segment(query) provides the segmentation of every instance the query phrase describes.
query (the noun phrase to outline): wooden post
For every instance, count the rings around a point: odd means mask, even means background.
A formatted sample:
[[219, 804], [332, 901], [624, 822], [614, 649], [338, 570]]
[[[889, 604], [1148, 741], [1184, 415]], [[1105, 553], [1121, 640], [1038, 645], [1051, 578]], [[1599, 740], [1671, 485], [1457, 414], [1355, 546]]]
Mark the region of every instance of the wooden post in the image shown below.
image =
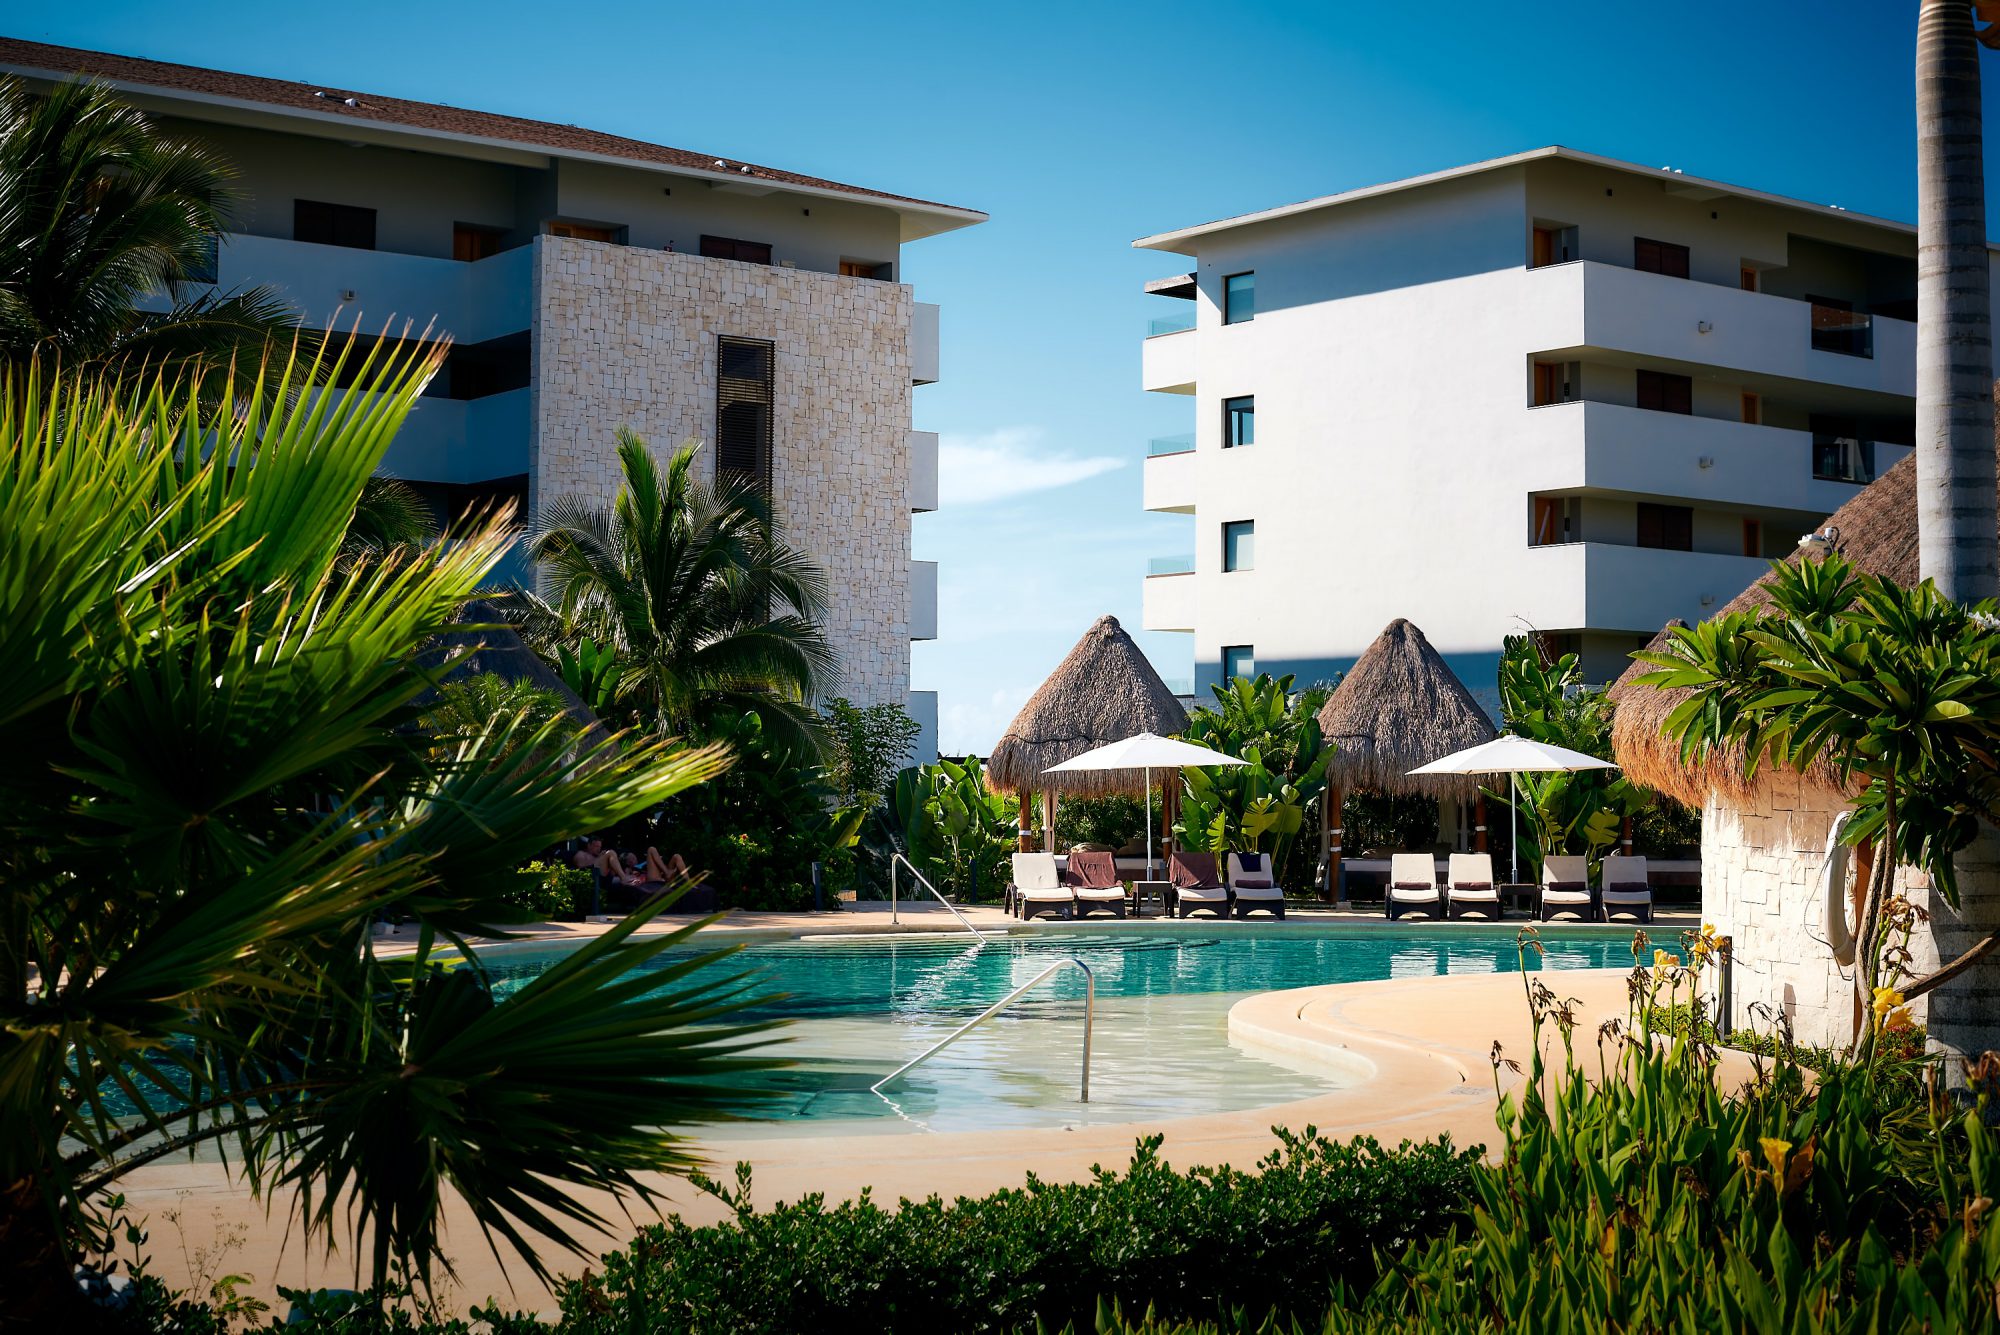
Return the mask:
[[1157, 846], [1163, 858], [1170, 857], [1175, 848], [1173, 827], [1178, 818], [1179, 798], [1179, 770], [1167, 771], [1163, 780], [1162, 793], [1162, 816]]
[[1486, 805], [1484, 792], [1476, 793], [1474, 803], [1475, 851], [1482, 853], [1488, 852], [1488, 831]]
[[1033, 793], [1024, 788], [1017, 795], [1019, 799], [1018, 821], [1018, 852], [1033, 852]]
[[1633, 839], [1633, 819], [1629, 816], [1622, 818], [1620, 836], [1620, 854], [1627, 856], [1632, 855]]
[[1053, 854], [1056, 850], [1055, 822], [1056, 814], [1056, 794], [1054, 788], [1045, 790], [1043, 815], [1044, 825], [1044, 850]]
[[1324, 820], [1328, 829], [1329, 843], [1327, 884], [1323, 893], [1325, 899], [1340, 904], [1347, 903], [1342, 888], [1341, 869], [1344, 835], [1344, 800], [1342, 790], [1337, 784], [1329, 786]]

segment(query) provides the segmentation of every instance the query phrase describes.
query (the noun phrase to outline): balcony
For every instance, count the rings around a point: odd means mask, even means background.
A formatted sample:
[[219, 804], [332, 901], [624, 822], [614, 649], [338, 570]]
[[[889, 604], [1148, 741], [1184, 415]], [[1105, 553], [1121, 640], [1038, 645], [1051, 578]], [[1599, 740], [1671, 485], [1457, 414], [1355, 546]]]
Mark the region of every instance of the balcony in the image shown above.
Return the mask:
[[305, 326], [323, 326], [338, 314], [341, 325], [375, 333], [391, 322], [412, 321], [419, 332], [428, 326], [464, 345], [530, 329], [534, 247], [522, 246], [473, 262], [310, 243], [231, 232], [217, 249], [216, 276], [222, 290], [269, 284], [299, 309]]
[[1176, 314], [1149, 319], [1147, 327], [1147, 337], [1157, 337], [1192, 330], [1195, 326], [1196, 320], [1194, 311], [1190, 309]]
[[914, 560], [911, 563], [909, 637], [912, 641], [937, 639], [938, 595], [938, 563], [934, 561]]
[[907, 449], [909, 461], [909, 508], [914, 513], [927, 513], [939, 509], [939, 441], [937, 433], [912, 430], [907, 433]]
[[1843, 307], [1817, 303], [1811, 303], [1811, 345], [1813, 349], [1848, 356], [1868, 358], [1873, 357], [1873, 335], [1872, 316]]
[[416, 401], [385, 455], [381, 469], [394, 476], [412, 481], [458, 483], [472, 483], [524, 474], [530, 472], [529, 445], [530, 429], [529, 390], [525, 388], [468, 401], [424, 396]]
[[1147, 456], [1153, 458], [1191, 452], [1196, 448], [1194, 433], [1188, 432], [1175, 435], [1150, 438], [1148, 442]]
[[1144, 464], [1143, 483], [1143, 506], [1147, 511], [1190, 514], [1195, 513], [1198, 484], [1198, 455], [1190, 449], [1168, 453], [1150, 453]]
[[[1534, 408], [1523, 415], [1522, 434], [1514, 439], [1531, 491], [1619, 493], [1644, 497], [1667, 497], [1715, 506], [1830, 513], [1852, 496], [1840, 451], [1808, 432], [1596, 402], [1578, 402]], [[1868, 443], [1855, 462], [1871, 461], [1883, 470], [1909, 451], [1907, 446]]]
[[1865, 485], [1874, 481], [1877, 476], [1878, 451], [1885, 448], [1897, 451], [1896, 457], [1910, 448], [1897, 446], [1884, 447], [1873, 441], [1851, 437], [1820, 434], [1812, 438], [1812, 471], [1815, 479], [1840, 483]]
[[1193, 557], [1153, 558], [1149, 574], [1144, 583], [1142, 602], [1142, 625], [1145, 630], [1191, 632], [1195, 629], [1197, 585], [1193, 572]]
[[1591, 353], [1623, 354], [1692, 369], [1710, 367], [1908, 398], [1915, 393], [1915, 324], [1889, 317], [1841, 312], [1822, 330], [1814, 314], [1831, 308], [1788, 298], [1687, 280], [1591, 261], [1521, 271], [1536, 299], [1526, 304], [1524, 323], [1531, 350], [1592, 360]]
[[940, 377], [939, 332], [939, 305], [919, 302], [914, 304], [910, 332], [911, 383], [918, 385], [935, 383]]
[[1196, 333], [1192, 328], [1146, 338], [1142, 350], [1142, 387], [1149, 391], [1192, 395], [1195, 391]]
[[1519, 615], [1528, 623], [1540, 627], [1651, 635], [1676, 616], [1692, 623], [1703, 620], [1767, 572], [1770, 564], [1762, 558], [1595, 543], [1568, 543], [1531, 548], [1533, 581], [1523, 593]]

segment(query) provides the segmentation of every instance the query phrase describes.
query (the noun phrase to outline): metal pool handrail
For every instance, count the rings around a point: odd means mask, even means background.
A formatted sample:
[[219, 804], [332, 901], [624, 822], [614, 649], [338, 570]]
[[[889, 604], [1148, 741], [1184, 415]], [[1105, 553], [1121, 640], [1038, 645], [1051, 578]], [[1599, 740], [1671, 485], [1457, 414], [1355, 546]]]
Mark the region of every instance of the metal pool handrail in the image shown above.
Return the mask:
[[1089, 966], [1076, 957], [1062, 957], [947, 1037], [870, 1087], [872, 1092], [879, 1094], [882, 1088], [953, 1043], [1010, 1005], [1024, 994], [1066, 966], [1073, 966], [1084, 972], [1086, 989], [1080, 1101], [1088, 1103], [1092, 1031], [1094, 1019], [1094, 975]]
[[897, 870], [898, 864], [909, 869], [914, 878], [921, 884], [942, 904], [946, 907], [966, 930], [983, 941], [984, 936], [963, 914], [942, 895], [904, 855], [899, 852], [892, 855], [891, 866], [891, 885], [892, 925], [899, 924]]

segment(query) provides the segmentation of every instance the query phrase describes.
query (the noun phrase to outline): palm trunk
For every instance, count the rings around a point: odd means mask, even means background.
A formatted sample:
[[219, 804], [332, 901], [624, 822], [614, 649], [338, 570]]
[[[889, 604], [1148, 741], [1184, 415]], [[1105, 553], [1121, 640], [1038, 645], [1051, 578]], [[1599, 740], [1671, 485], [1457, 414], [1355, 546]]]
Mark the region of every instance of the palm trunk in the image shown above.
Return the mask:
[[1947, 596], [1962, 603], [2000, 595], [2000, 560], [1996, 560], [1996, 463], [1993, 433], [1993, 370], [1988, 259], [1986, 239], [1978, 49], [1967, 0], [1923, 0], [1919, 21], [1916, 76], [1918, 133], [1919, 239], [1916, 437], [1920, 570]]
[[[1961, 603], [2000, 595], [2000, 566], [1996, 566], [1996, 484], [1989, 262], [1986, 247], [1979, 52], [1967, 0], [1922, 0], [1918, 26], [1916, 74], [1919, 196], [1919, 305], [1916, 442], [1920, 573]], [[1989, 954], [1931, 996], [1928, 1019], [1931, 1046], [1953, 1059], [2000, 1046], [2000, 959]], [[1934, 898], [1928, 930], [1943, 961], [2000, 924], [2000, 860], [1993, 851], [1997, 835], [1989, 826], [1959, 860], [1961, 907], [1956, 912]], [[1959, 1063], [1948, 1060], [1947, 1078], [1962, 1081]]]

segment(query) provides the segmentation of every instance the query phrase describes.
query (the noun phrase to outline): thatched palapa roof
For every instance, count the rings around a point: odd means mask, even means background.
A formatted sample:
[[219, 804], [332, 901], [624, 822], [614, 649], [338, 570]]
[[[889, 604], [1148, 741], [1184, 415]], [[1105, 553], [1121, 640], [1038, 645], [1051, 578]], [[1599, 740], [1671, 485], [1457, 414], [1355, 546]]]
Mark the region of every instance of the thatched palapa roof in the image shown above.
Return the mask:
[[[1610, 689], [1615, 708], [1613, 727], [1614, 758], [1632, 780], [1694, 807], [1702, 806], [1712, 791], [1739, 802], [1751, 800], [1756, 784], [1745, 775], [1745, 758], [1739, 747], [1715, 751], [1698, 766], [1683, 765], [1677, 744], [1661, 735], [1660, 726], [1686, 693], [1637, 686], [1634, 678], [1654, 669], [1636, 661]], [[1916, 462], [1913, 454], [1901, 460], [1839, 508], [1826, 523], [1838, 532], [1834, 547], [1859, 570], [1911, 587], [1919, 582]], [[1716, 615], [1755, 610], [1769, 603], [1768, 574], [1726, 604]], [[1828, 793], [1840, 791], [1831, 770], [1815, 765], [1805, 777]], [[1784, 560], [1796, 566], [1804, 557], [1797, 550]], [[1664, 630], [1648, 647], [1657, 649], [1665, 638]]]
[[1091, 797], [1120, 793], [1137, 794], [1144, 780], [1138, 772], [1104, 771], [1044, 774], [1049, 768], [1095, 748], [1145, 731], [1172, 737], [1186, 728], [1187, 712], [1114, 616], [1100, 617], [1015, 716], [987, 761], [987, 779], [995, 789], [1012, 792], [1053, 790], [1064, 796]]
[[1335, 747], [1327, 773], [1329, 784], [1390, 794], [1418, 793], [1446, 797], [1471, 797], [1479, 790], [1477, 776], [1410, 776], [1407, 771], [1455, 752], [1493, 739], [1497, 732], [1473, 696], [1417, 627], [1401, 617], [1391, 623], [1356, 661], [1321, 709], [1318, 719], [1322, 732]]

